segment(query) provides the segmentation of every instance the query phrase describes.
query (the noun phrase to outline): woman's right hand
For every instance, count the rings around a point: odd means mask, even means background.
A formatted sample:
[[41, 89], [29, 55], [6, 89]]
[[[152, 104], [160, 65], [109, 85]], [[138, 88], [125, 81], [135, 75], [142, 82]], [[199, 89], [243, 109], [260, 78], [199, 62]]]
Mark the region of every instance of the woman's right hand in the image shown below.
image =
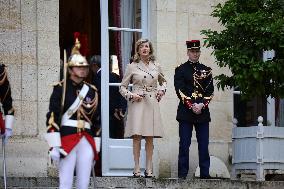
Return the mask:
[[138, 102], [140, 102], [143, 98], [143, 97], [137, 94], [133, 94], [133, 101]]

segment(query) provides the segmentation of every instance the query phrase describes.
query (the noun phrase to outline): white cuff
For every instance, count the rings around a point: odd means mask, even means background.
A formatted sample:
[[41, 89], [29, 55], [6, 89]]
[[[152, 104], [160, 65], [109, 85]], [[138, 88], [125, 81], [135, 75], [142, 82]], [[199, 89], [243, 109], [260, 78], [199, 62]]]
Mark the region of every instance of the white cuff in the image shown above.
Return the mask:
[[46, 133], [45, 135], [45, 139], [47, 142], [50, 148], [51, 147], [60, 147], [61, 145], [61, 140], [60, 133], [58, 132], [49, 132], [51, 133]]
[[14, 123], [14, 119], [15, 119], [13, 115], [6, 115], [5, 118], [5, 126], [6, 130], [7, 128], [12, 130], [13, 125]]

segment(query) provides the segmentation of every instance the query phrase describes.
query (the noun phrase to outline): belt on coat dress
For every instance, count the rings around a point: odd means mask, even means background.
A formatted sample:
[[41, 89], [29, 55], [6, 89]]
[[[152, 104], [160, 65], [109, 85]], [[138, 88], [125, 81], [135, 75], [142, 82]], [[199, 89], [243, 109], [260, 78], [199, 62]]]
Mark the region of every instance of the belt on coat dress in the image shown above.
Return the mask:
[[84, 120], [73, 120], [70, 119], [62, 121], [62, 125], [61, 123], [62, 126], [73, 127], [83, 129], [83, 128], [88, 129], [90, 129], [91, 128], [89, 123]]
[[148, 92], [152, 92], [157, 90], [157, 88], [155, 87], [133, 87], [134, 92], [136, 90], [142, 90]]

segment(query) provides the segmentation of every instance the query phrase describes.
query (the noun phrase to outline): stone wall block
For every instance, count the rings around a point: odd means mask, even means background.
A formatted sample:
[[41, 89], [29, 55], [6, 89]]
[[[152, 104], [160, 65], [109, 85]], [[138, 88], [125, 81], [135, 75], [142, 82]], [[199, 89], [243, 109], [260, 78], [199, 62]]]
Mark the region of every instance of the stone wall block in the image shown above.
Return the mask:
[[[48, 102], [39, 102], [38, 109], [38, 128], [39, 136], [43, 141], [44, 139], [44, 135], [46, 132], [46, 115], [48, 111], [49, 104], [49, 100]], [[49, 95], [51, 95], [50, 93]]]
[[27, 31], [35, 31], [37, 28], [37, 0], [21, 0], [21, 24], [22, 30]]
[[225, 0], [212, 0], [208, 1], [204, 0], [189, 0], [188, 3], [187, 8], [188, 6], [188, 12], [196, 14], [196, 13], [201, 14], [207, 14], [209, 16], [213, 10], [215, 5], [216, 6], [219, 3], [223, 3], [221, 2]]
[[185, 41], [177, 42], [176, 46], [177, 45], [176, 49], [177, 57], [176, 62], [176, 66], [177, 66], [187, 61], [188, 60], [187, 53], [186, 40], [192, 39], [188, 37], [183, 40]]
[[189, 18], [188, 17], [188, 13], [177, 13], [176, 18], [176, 40], [177, 42], [181, 42], [185, 44], [185, 41], [191, 36], [188, 36], [188, 32], [189, 28], [187, 24], [184, 23], [187, 23]]
[[[46, 176], [47, 168], [48, 156], [47, 151], [48, 153], [48, 145], [44, 141], [33, 138], [28, 137], [26, 138], [19, 138], [10, 140], [6, 147], [6, 153], [9, 158], [7, 158], [7, 171], [8, 177], [13, 177], [11, 176], [18, 177], [42, 177]], [[3, 172], [0, 173], [2, 176]]]
[[177, 14], [178, 13], [187, 13], [189, 12], [189, 8], [188, 8], [190, 5], [191, 1], [187, 0], [177, 0], [176, 7]]
[[22, 32], [20, 31], [10, 32], [11, 35], [10, 38], [11, 43], [9, 51], [9, 64], [15, 64], [19, 66], [20, 63], [21, 65], [22, 51]]
[[172, 70], [174, 70], [176, 65], [176, 44], [174, 43], [157, 43], [157, 48], [158, 50], [156, 51], [157, 59], [160, 63], [162, 67], [163, 71]]
[[159, 11], [170, 11], [175, 12], [176, 10], [176, 3], [177, 5], [176, 1], [178, 0], [156, 0], [157, 6], [156, 4], [156, 9]]
[[59, 71], [60, 73], [59, 67], [53, 66], [40, 66], [38, 70], [38, 98], [39, 102], [48, 102], [50, 98], [53, 88], [52, 84], [59, 81]]
[[11, 26], [10, 26], [11, 24], [9, 18], [9, 1], [5, 0], [0, 0], [0, 28], [1, 33], [7, 31], [5, 30], [9, 30]]
[[22, 102], [19, 100], [17, 100], [13, 99], [13, 106], [15, 110], [15, 121], [13, 127], [13, 134], [12, 138], [13, 140], [14, 136], [20, 136], [22, 132], [22, 106]]
[[11, 34], [7, 32], [6, 32], [1, 33], [0, 31], [0, 40], [1, 38], [0, 43], [0, 63], [5, 64], [9, 63], [9, 58], [11, 42], [10, 38]]
[[7, 66], [8, 78], [11, 86], [12, 98], [15, 100], [21, 100], [22, 96], [22, 66], [16, 65], [5, 65]]
[[37, 101], [22, 101], [22, 118], [21, 131], [23, 136], [36, 136], [38, 133], [38, 122], [37, 109], [38, 105]]
[[22, 68], [22, 100], [27, 101], [36, 101], [37, 99], [37, 89], [38, 91], [37, 84], [38, 84], [37, 77], [37, 65], [23, 65]]
[[8, 1], [6, 0], [1, 0], [0, 3], [0, 32], [4, 32], [14, 30], [20, 30], [21, 28], [21, 1], [19, 0]]
[[10, 64], [21, 64], [21, 31], [19, 31], [15, 30], [15, 31], [0, 33], [0, 63], [3, 63], [7, 65]]
[[38, 48], [42, 49], [39, 51], [38, 52], [38, 65], [44, 65], [55, 66], [59, 66], [60, 64], [60, 55], [58, 37], [59, 39], [59, 33], [57, 32], [51, 32], [39, 31], [38, 34]]
[[189, 24], [189, 32], [190, 32], [196, 35], [201, 35], [200, 32], [200, 31], [205, 29], [205, 30], [210, 28], [210, 29], [214, 30], [218, 28], [220, 28], [220, 24], [219, 24], [217, 19], [212, 17], [211, 18], [209, 14], [197, 14], [189, 13], [188, 26]]
[[37, 29], [41, 31], [51, 32], [55, 32], [59, 33], [59, 1], [57, 0], [38, 0], [37, 3], [37, 19], [38, 27]]
[[37, 63], [37, 35], [36, 37], [37, 33], [36, 31], [23, 31], [22, 34], [22, 64], [25, 65], [36, 65]]
[[225, 102], [215, 101], [213, 97], [213, 99], [209, 105], [210, 110], [211, 114], [210, 131], [210, 139], [212, 140], [227, 141], [231, 141], [232, 123], [233, 107], [233, 103], [231, 102]]
[[157, 42], [161, 42], [174, 43], [176, 42], [176, 13], [174, 12], [157, 12], [157, 27], [158, 29]]

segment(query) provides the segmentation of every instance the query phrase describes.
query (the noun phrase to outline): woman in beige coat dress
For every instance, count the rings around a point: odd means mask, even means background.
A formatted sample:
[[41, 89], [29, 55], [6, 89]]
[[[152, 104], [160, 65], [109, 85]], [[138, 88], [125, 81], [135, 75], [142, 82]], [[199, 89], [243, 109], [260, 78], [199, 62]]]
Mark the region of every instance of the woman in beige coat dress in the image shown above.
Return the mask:
[[[121, 83], [120, 92], [128, 101], [128, 111], [125, 132], [125, 137], [133, 137], [133, 151], [135, 166], [134, 168], [133, 177], [141, 177], [139, 162], [142, 136], [146, 141], [145, 147], [146, 153], [146, 164], [145, 177], [148, 178], [153, 176], [152, 171], [153, 140], [154, 137], [161, 138], [163, 135], [163, 130], [159, 106], [159, 102], [166, 91], [166, 83], [159, 64], [155, 62], [155, 58], [153, 54], [153, 48], [151, 42], [146, 39], [141, 39], [136, 42], [134, 59], [132, 63], [127, 66], [126, 71]], [[133, 85], [132, 90], [129, 90], [128, 86], [131, 82]]]

